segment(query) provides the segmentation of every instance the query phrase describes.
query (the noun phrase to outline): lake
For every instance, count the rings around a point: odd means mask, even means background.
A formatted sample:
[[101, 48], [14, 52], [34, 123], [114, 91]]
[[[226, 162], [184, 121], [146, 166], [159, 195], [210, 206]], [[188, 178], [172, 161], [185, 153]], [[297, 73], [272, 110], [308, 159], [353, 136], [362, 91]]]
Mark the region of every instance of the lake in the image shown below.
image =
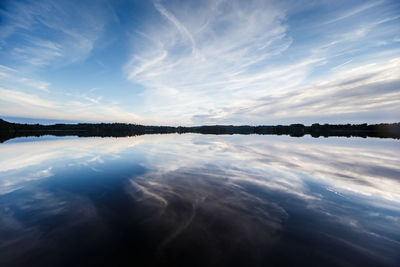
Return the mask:
[[230, 135], [168, 134], [118, 138], [36, 137], [12, 139], [0, 145], [0, 266], [148, 266], [161, 265], [184, 266], [312, 266], [400, 266], [400, 141], [391, 139], [359, 138], [322, 138], [261, 135]]

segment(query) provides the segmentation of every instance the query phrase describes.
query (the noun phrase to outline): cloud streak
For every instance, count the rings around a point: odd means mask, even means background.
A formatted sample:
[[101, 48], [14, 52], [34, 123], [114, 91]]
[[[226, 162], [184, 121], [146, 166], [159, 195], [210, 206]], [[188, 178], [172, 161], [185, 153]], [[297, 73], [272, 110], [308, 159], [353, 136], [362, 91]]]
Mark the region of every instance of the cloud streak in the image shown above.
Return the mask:
[[[373, 122], [399, 120], [398, 113], [398, 65], [392, 62], [400, 57], [399, 29], [400, 25], [399, 3], [393, 0], [360, 2], [305, 2], [249, 0], [189, 1], [115, 2], [103, 0], [99, 3], [71, 1], [47, 1], [7, 2], [0, 11], [0, 48], [3, 56], [0, 68], [0, 87], [17, 93], [2, 97], [2, 101], [8, 103], [1, 115], [21, 116], [25, 114], [36, 117], [74, 119], [81, 113], [84, 120], [140, 122], [151, 124], [189, 125], [222, 123], [237, 124], [261, 124], [303, 122]], [[54, 103], [59, 109], [21, 102], [10, 101], [21, 93], [32, 95], [34, 99], [40, 99]], [[25, 113], [17, 108], [24, 106]]]
[[[160, 30], [149, 28], [145, 35], [153, 37], [147, 40], [149, 49], [145, 49], [133, 55], [132, 60], [125, 68], [128, 79], [136, 83], [142, 84], [146, 87], [145, 96], [148, 100], [147, 104], [148, 110], [155, 110], [155, 107], [161, 107], [160, 113], [167, 111], [171, 106], [159, 105], [166, 102], [174, 106], [172, 115], [177, 116], [184, 108], [188, 114], [199, 111], [201, 105], [205, 107], [228, 103], [225, 94], [233, 101], [237, 101], [235, 96], [244, 84], [251, 88], [266, 81], [268, 75], [264, 66], [261, 70], [259, 65], [289, 48], [293, 39], [286, 36], [286, 27], [284, 23], [284, 14], [270, 3], [254, 3], [251, 7], [242, 5], [238, 2], [208, 2], [195, 11], [189, 5], [184, 8], [189, 10], [185, 13], [177, 11], [176, 7], [165, 7], [158, 1], [154, 3], [156, 9], [168, 23], [162, 25]], [[137, 58], [143, 59], [138, 62]]]
[[65, 94], [63, 96], [63, 101], [52, 100], [54, 95], [44, 94], [40, 97], [33, 93], [27, 93], [20, 91], [6, 89], [0, 87], [0, 114], [7, 116], [13, 116], [29, 118], [46, 118], [60, 120], [68, 119], [77, 121], [110, 122], [117, 122], [144, 123], [143, 119], [133, 113], [125, 111], [115, 104], [108, 102], [100, 102], [102, 97], [93, 98], [79, 95], [78, 96]]
[[[190, 124], [237, 123], [259, 123], [288, 122], [294, 116], [301, 121], [312, 121], [311, 117], [323, 113], [329, 119], [336, 115], [343, 116], [381, 110], [385, 113], [393, 111], [398, 103], [398, 65], [389, 60], [399, 55], [398, 50], [391, 48], [385, 51], [391, 56], [380, 57], [375, 40], [389, 38], [398, 22], [395, 16], [389, 16], [387, 7], [381, 2], [371, 2], [344, 10], [342, 14], [331, 12], [336, 18], [324, 24], [323, 18], [315, 17], [322, 22], [319, 30], [327, 37], [312, 43], [296, 35], [296, 26], [288, 15], [301, 11], [291, 10], [289, 6], [266, 1], [250, 1], [245, 3], [238, 1], [205, 2], [199, 5], [187, 4], [173, 4], [155, 1], [154, 6], [161, 15], [160, 24], [146, 27], [143, 36], [152, 36], [140, 40], [147, 44], [148, 49], [142, 49], [134, 54], [124, 69], [129, 80], [146, 88], [143, 95], [146, 100], [144, 110]], [[347, 29], [339, 25], [342, 21], [354, 16], [361, 16], [372, 8], [382, 8], [383, 16], [365, 17]], [[378, 75], [380, 80], [366, 79], [360, 79], [363, 71]], [[350, 84], [339, 84], [342, 79], [347, 79]], [[337, 84], [320, 86], [326, 81]], [[389, 71], [392, 76], [385, 76], [384, 71]], [[365, 61], [367, 51], [371, 60]], [[361, 42], [367, 42], [365, 46], [360, 48]], [[302, 41], [306, 43], [307, 47], [301, 46]], [[352, 121], [358, 119], [347, 117]], [[163, 19], [170, 23], [162, 23]]]
[[[347, 121], [353, 121], [360, 122], [356, 118], [360, 113], [364, 113], [369, 116], [378, 110], [390, 112], [394, 114], [399, 114], [400, 100], [400, 58], [396, 58], [380, 64], [371, 64], [364, 66], [352, 68], [350, 67], [337, 72], [330, 80], [323, 80], [306, 87], [301, 88], [285, 93], [278, 93], [269, 95], [256, 100], [252, 106], [243, 106], [230, 109], [220, 110], [213, 114], [205, 114], [201, 116], [194, 116], [194, 120], [202, 121], [206, 119], [215, 123], [221, 123], [225, 121], [233, 122], [240, 121], [244, 123], [249, 120], [255, 123], [261, 123], [265, 122], [265, 113], [269, 116], [269, 121], [277, 123], [282, 120], [287, 121], [304, 121], [309, 123], [319, 114], [331, 119], [338, 115], [345, 115], [349, 116]], [[220, 112], [225, 115], [220, 117]], [[389, 119], [396, 119], [396, 117], [392, 117]]]
[[[91, 6], [90, 10], [85, 8], [86, 4], [77, 4], [73, 2], [59, 2], [51, 1], [29, 2], [13, 2], [2, 14], [5, 21], [2, 27], [2, 36], [3, 42], [1, 45], [2, 49], [10, 53], [10, 55], [16, 59], [16, 63], [24, 64], [34, 68], [54, 64], [62, 65], [71, 63], [85, 58], [90, 54], [95, 42], [101, 34], [104, 26], [106, 17], [104, 11], [99, 7]], [[23, 40], [13, 46], [8, 45], [7, 40], [13, 38], [19, 38]]]

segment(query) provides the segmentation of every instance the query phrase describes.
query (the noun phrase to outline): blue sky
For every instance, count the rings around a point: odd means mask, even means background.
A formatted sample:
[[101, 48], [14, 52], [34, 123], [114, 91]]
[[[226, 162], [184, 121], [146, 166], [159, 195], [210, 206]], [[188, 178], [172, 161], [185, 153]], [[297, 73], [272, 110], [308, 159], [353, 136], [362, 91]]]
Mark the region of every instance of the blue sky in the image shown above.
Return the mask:
[[349, 123], [400, 122], [400, 1], [392, 1], [149, 1], [13, 1], [1, 1], [0, 8], [0, 116], [55, 120], [119, 122], [178, 125], [227, 124]]

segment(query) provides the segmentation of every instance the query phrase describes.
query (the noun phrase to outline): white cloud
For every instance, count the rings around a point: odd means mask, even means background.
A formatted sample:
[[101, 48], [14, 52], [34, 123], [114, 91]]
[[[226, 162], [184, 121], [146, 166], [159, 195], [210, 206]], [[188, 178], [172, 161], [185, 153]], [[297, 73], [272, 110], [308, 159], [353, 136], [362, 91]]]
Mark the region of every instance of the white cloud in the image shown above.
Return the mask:
[[332, 23], [347, 19], [353, 16], [357, 15], [362, 12], [375, 7], [385, 2], [384, 0], [379, 0], [381, 1], [368, 1], [359, 6], [356, 7], [346, 11], [341, 14], [336, 16], [335, 18], [330, 20], [324, 23]]
[[[4, 22], [0, 27], [0, 48], [9, 58], [0, 69], [0, 87], [15, 92], [18, 96], [12, 94], [1, 108], [4, 115], [46, 117], [69, 119], [109, 120], [178, 125], [221, 123], [287, 123], [289, 116], [304, 121], [316, 114], [334, 117], [347, 120], [361, 114], [358, 120], [377, 121], [367, 114], [380, 114], [379, 118], [396, 111], [398, 103], [396, 65], [387, 69], [392, 78], [379, 69], [391, 59], [399, 57], [398, 36], [399, 16], [396, 12], [396, 4], [389, 1], [371, 1], [366, 3], [336, 4], [328, 5], [324, 2], [298, 3], [253, 0], [249, 1], [222, 1], [181, 2], [155, 0], [149, 5], [152, 9], [130, 32], [126, 29], [131, 22], [121, 23], [126, 12], [114, 12], [110, 3], [91, 4], [72, 1], [62, 2], [45, 1], [35, 2], [11, 2], [1, 13]], [[57, 104], [58, 110], [43, 106], [29, 105], [25, 100], [13, 106], [11, 99], [23, 98], [18, 92]], [[117, 81], [99, 85], [96, 79], [100, 74], [117, 80], [121, 59], [125, 60], [122, 69], [127, 81]], [[89, 75], [82, 73], [69, 82], [66, 76], [75, 72], [74, 66], [87, 70]], [[363, 78], [363, 73], [349, 70], [367, 66], [374, 79]], [[124, 44], [127, 35], [132, 37], [130, 55], [125, 55]], [[104, 55], [92, 52], [96, 44], [100, 47], [111, 45]], [[353, 85], [351, 92], [339, 83], [343, 78]], [[116, 27], [115, 32], [107, 31], [107, 39], [102, 37], [108, 26]], [[320, 86], [324, 80], [339, 85]], [[84, 62], [89, 55], [94, 56], [93, 61]], [[101, 88], [95, 92], [91, 88]], [[117, 49], [111, 46], [118, 43]], [[324, 10], [321, 14], [315, 10]], [[112, 21], [117, 23], [107, 26]]]
[[240, 101], [244, 98], [242, 89], [244, 85], [254, 93], [245, 95], [254, 95], [264, 85], [268, 83], [269, 77], [263, 64], [271, 57], [278, 55], [290, 47], [292, 40], [286, 33], [287, 27], [284, 23], [284, 14], [272, 4], [267, 2], [256, 2], [244, 5], [240, 2], [208, 2], [194, 10], [189, 5], [182, 8], [174, 8], [157, 1], [154, 6], [160, 14], [161, 23], [153, 29], [150, 25], [145, 34], [138, 34], [138, 38], [145, 42], [147, 47], [132, 56], [125, 69], [128, 78], [133, 82], [141, 84], [147, 88], [144, 94], [146, 101], [146, 111], [176, 118], [184, 110], [186, 115], [183, 122], [189, 123], [191, 115], [199, 112], [203, 107], [212, 108], [219, 105], [225, 105], [230, 101]]
[[[49, 1], [34, 1], [29, 3], [16, 2], [10, 3], [7, 9], [3, 11], [4, 24], [0, 28], [3, 33], [1, 36], [4, 41], [0, 46], [3, 50], [7, 50], [14, 59], [14, 64], [21, 68], [34, 67], [32, 68], [41, 67], [53, 64], [64, 65], [85, 59], [90, 53], [93, 48], [95, 42], [101, 35], [108, 16], [102, 5], [92, 5], [89, 3], [76, 3], [72, 1], [65, 2]], [[11, 38], [17, 38], [21, 41], [12, 46], [8, 45], [7, 40]]]
[[0, 88], [0, 100], [22, 106], [36, 106], [44, 108], [48, 108], [51, 109], [56, 107], [56, 104], [54, 103], [40, 98], [35, 95], [25, 93], [12, 90], [8, 90], [3, 88]]
[[179, 32], [189, 40], [190, 40], [192, 47], [192, 53], [195, 54], [196, 52], [196, 44], [194, 39], [192, 35], [184, 25], [172, 14], [167, 10], [164, 7], [159, 1], [155, 1], [154, 4], [155, 8], [168, 20], [176, 27]]
[[[200, 121], [206, 119], [215, 123], [240, 121], [245, 122], [246, 120], [256, 124], [262, 123], [266, 124], [296, 120], [299, 122], [321, 115], [328, 117], [337, 115], [366, 113], [371, 114], [379, 110], [391, 111], [395, 114], [400, 114], [400, 58], [395, 58], [385, 62], [373, 63], [362, 66], [353, 66], [350, 64], [342, 65], [340, 69], [335, 69], [328, 78], [314, 82], [308, 86], [299, 88], [288, 92], [270, 94], [246, 105], [239, 106], [228, 109], [222, 109], [214, 111], [199, 117], [193, 117]], [[268, 114], [267, 119], [265, 114]]]
[[7, 66], [1, 65], [0, 68], [0, 87], [17, 88], [24, 88], [24, 90], [29, 90], [33, 91], [38, 90], [45, 92], [49, 92], [50, 83], [46, 81], [40, 80], [33, 78], [29, 75], [18, 70], [11, 68]]
[[[65, 119], [78, 121], [117, 122], [144, 123], [143, 119], [133, 113], [124, 110], [117, 105], [109, 102], [100, 103], [102, 96], [98, 96], [95, 98], [79, 95], [56, 95], [49, 93], [38, 95], [15, 90], [11, 90], [0, 87], [0, 114], [7, 116], [42, 118], [65, 120]], [[82, 99], [87, 101], [82, 103]]]
[[[377, 6], [382, 7], [382, 2], [371, 2], [354, 7], [328, 23], [324, 23], [322, 19], [319, 31], [326, 37], [312, 43], [297, 36], [298, 41], [307, 43], [306, 47], [295, 45], [291, 27], [288, 13], [294, 13], [290, 8], [267, 1], [207, 1], [197, 5], [183, 4], [176, 6], [166, 2], [154, 1], [155, 8], [160, 14], [159, 20], [155, 19], [137, 35], [133, 45], [140, 43], [124, 68], [127, 78], [134, 83], [144, 86], [144, 112], [151, 115], [152, 119], [174, 124], [178, 121], [183, 124], [236, 123], [266, 123], [292, 117], [299, 119], [308, 118], [322, 113], [328, 116], [373, 112], [380, 108], [389, 113], [398, 105], [398, 90], [394, 88], [398, 78], [398, 65], [384, 61], [399, 55], [395, 50], [387, 51], [390, 56], [378, 56], [382, 51], [377, 52], [378, 42], [371, 41], [384, 39], [391, 35], [396, 16], [384, 17], [378, 15], [370, 18], [366, 18], [345, 28], [332, 26], [345, 19], [358, 15]], [[353, 94], [348, 93], [349, 87], [339, 85], [342, 79], [360, 82], [351, 82]], [[330, 81], [338, 85], [322, 87], [316, 84], [325, 80]], [[361, 79], [367, 72], [374, 73], [374, 79]], [[366, 62], [365, 51], [372, 50], [368, 55], [370, 62]], [[363, 68], [366, 63], [376, 63], [377, 65]], [[349, 66], [354, 69], [360, 67], [360, 71], [349, 71]], [[380, 86], [385, 86], [385, 90], [378, 91]]]

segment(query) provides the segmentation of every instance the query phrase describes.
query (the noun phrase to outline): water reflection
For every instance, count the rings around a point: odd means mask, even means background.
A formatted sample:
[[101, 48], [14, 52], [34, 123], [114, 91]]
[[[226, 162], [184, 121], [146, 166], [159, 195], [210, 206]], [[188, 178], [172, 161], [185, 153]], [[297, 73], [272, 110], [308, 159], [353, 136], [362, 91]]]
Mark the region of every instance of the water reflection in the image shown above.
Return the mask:
[[42, 138], [28, 142], [7, 142], [0, 145], [0, 265], [59, 265], [118, 264], [203, 266], [260, 265], [398, 265], [400, 261], [400, 177], [399, 142], [395, 140], [347, 139], [340, 138], [326, 139], [296, 138], [273, 136], [209, 136], [189, 135], [158, 135], [122, 138], [70, 138], [46, 140]]

